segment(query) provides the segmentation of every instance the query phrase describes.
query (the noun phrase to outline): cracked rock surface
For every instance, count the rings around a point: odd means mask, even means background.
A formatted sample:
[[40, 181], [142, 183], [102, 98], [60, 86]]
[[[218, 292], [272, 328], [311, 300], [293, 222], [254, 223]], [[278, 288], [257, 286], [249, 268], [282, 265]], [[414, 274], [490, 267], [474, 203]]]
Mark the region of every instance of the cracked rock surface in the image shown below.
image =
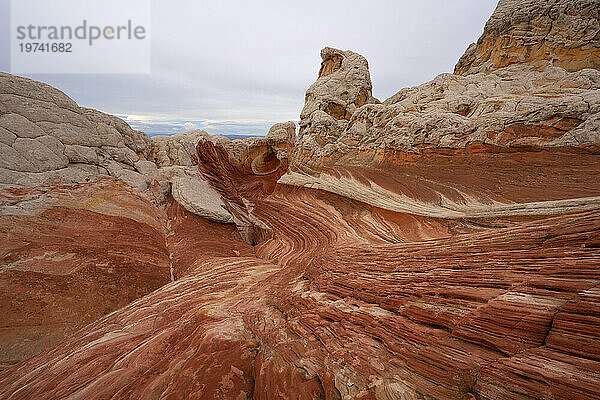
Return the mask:
[[0, 76], [0, 178], [0, 308], [0, 399], [138, 399], [523, 400], [600, 399], [600, 74], [596, 66], [598, 1], [501, 0], [481, 39], [460, 60], [455, 74], [442, 74], [430, 82], [402, 90], [382, 103], [373, 97], [367, 61], [355, 52], [324, 48], [317, 81], [308, 89], [297, 138], [294, 122], [273, 125], [266, 137], [234, 140], [197, 131], [150, 139], [115, 118], [77, 106], [59, 91], [36, 82], [4, 74]]

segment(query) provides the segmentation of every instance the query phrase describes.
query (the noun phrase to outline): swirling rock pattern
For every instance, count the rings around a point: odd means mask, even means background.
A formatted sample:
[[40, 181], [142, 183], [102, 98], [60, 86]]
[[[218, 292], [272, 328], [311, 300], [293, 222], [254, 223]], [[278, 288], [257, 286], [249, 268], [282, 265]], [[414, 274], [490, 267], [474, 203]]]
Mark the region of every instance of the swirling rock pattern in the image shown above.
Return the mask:
[[164, 225], [166, 220], [152, 204], [142, 198], [121, 181], [106, 178], [86, 185], [55, 186], [48, 190], [32, 189], [4, 189], [0, 193], [0, 303], [2, 310], [2, 322], [0, 332], [0, 362], [3, 367], [37, 353], [85, 325], [112, 311], [121, 307], [169, 282], [169, 254], [165, 241]]
[[[521, 14], [535, 27], [547, 8], [560, 25], [595, 27], [595, 11], [588, 0], [539, 2], [502, 0], [477, 47], [492, 42], [489, 59], [476, 54], [460, 60], [461, 74], [443, 74], [425, 85], [404, 89], [382, 103], [372, 97], [367, 60], [354, 52], [325, 48], [317, 82], [308, 89], [297, 141], [293, 122], [275, 125], [265, 138], [234, 141], [197, 132], [158, 140], [146, 149], [133, 168], [148, 181], [146, 186], [111, 178], [73, 185], [9, 188], [0, 191], [0, 261], [0, 302], [8, 317], [0, 329], [4, 368], [0, 373], [0, 399], [375, 399], [544, 400], [600, 398], [600, 116], [600, 74], [577, 63], [580, 53], [560, 50], [558, 37], [574, 38], [571, 31], [549, 35], [541, 48], [553, 49], [554, 65], [494, 55], [498, 51], [518, 52]], [[45, 135], [18, 117], [2, 115], [0, 122], [9, 128], [19, 123], [22, 139], [36, 139]], [[514, 38], [507, 49], [496, 46], [505, 39], [486, 39], [493, 33]], [[0, 139], [16, 151], [11, 130]], [[593, 41], [578, 45], [584, 53]]]
[[[254, 248], [219, 239], [222, 251], [188, 251], [181, 265], [190, 265], [177, 280], [86, 327], [50, 351], [37, 356], [0, 374], [0, 396], [8, 398], [181, 398], [187, 396], [199, 398], [472, 398], [494, 399], [503, 398], [593, 398], [599, 395], [598, 320], [600, 241], [598, 210], [557, 216], [479, 220], [450, 220], [389, 212], [324, 192], [280, 186], [270, 193], [255, 190], [252, 198], [247, 190], [257, 183], [225, 175], [253, 205], [250, 214], [267, 232]], [[179, 248], [202, 243], [201, 230], [192, 228], [197, 236], [182, 234], [189, 242]], [[199, 218], [179, 209], [177, 218]], [[222, 193], [232, 197], [230, 188], [222, 187]]]

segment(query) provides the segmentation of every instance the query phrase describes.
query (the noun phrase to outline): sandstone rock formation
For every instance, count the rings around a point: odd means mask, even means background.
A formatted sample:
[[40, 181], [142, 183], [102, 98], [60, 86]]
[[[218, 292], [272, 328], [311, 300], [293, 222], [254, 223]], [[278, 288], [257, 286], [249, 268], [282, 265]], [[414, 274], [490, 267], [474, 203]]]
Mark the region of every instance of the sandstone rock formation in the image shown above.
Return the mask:
[[[192, 131], [166, 137], [151, 137], [131, 129], [123, 120], [97, 111], [79, 107], [63, 93], [45, 84], [3, 73], [0, 78], [0, 241], [4, 244], [0, 250], [0, 303], [6, 311], [0, 333], [0, 369], [37, 353], [85, 325], [168, 282], [190, 266], [174, 267], [173, 260], [182, 256], [172, 254], [170, 237], [175, 234], [168, 211], [175, 204], [184, 210], [185, 221], [191, 221], [190, 213], [213, 222], [231, 224], [236, 222], [220, 194], [211, 187], [192, 163], [200, 140], [225, 144], [232, 158], [243, 156], [238, 162], [249, 170], [274, 168], [284, 170], [295, 138], [295, 125], [291, 122], [275, 125], [266, 138], [233, 140], [199, 131]], [[187, 252], [179, 245], [189, 241], [181, 239], [175, 245], [178, 253]], [[229, 236], [237, 227], [224, 228]], [[237, 235], [236, 246], [242, 246], [241, 238]]]
[[462, 75], [479, 72], [485, 72], [515, 64], [532, 63], [542, 66], [551, 65], [559, 66], [571, 72], [587, 68], [600, 69], [600, 5], [597, 0], [577, 1], [564, 0], [560, 1], [513, 0], [511, 1], [501, 1], [487, 23], [483, 34], [477, 43], [472, 44], [461, 58], [455, 68], [455, 73]]
[[[599, 342], [596, 314], [599, 256], [598, 210], [537, 220], [512, 219], [512, 227], [502, 228], [490, 220], [458, 221], [392, 213], [325, 192], [281, 187], [271, 194], [254, 190], [252, 215], [269, 229], [269, 235], [255, 247], [255, 255], [248, 253], [215, 255], [197, 249], [186, 261], [195, 263], [183, 277], [85, 328], [53, 349], [0, 374], [0, 396], [16, 398], [62, 398], [146, 398], [195, 396], [206, 398], [280, 398], [448, 398], [510, 399], [515, 398], [593, 398], [599, 395], [598, 359], [593, 350]], [[255, 184], [246, 176], [244, 185], [231, 176], [242, 192]], [[203, 242], [197, 230], [194, 240], [181, 248]]]
[[40, 352], [64, 337], [109, 312], [124, 306], [170, 281], [170, 262], [165, 237], [165, 218], [148, 202], [135, 193], [122, 182], [107, 177], [87, 184], [77, 185], [58, 185], [50, 188], [8, 189], [0, 191], [0, 307], [2, 311], [2, 328], [0, 332], [0, 364], [4, 367]]
[[[215, 399], [374, 399], [544, 400], [600, 398], [600, 73], [593, 67], [598, 6], [592, 1], [501, 1], [477, 46], [469, 49], [457, 66], [457, 74], [444, 74], [421, 86], [404, 89], [382, 103], [372, 97], [367, 60], [354, 52], [325, 48], [317, 81], [308, 89], [297, 142], [293, 122], [275, 125], [266, 137], [232, 141], [198, 131], [156, 139], [133, 134], [116, 119], [72, 105], [61, 93], [20, 77], [3, 76], [10, 92], [29, 93], [32, 105], [47, 101], [56, 113], [67, 107], [97, 131], [119, 134], [124, 145], [118, 150], [64, 141], [65, 133], [57, 134], [23, 108], [1, 104], [0, 154], [13, 154], [5, 189], [0, 189], [0, 248], [0, 303], [7, 316], [0, 329], [0, 352], [5, 370], [0, 372], [0, 399]], [[55, 185], [39, 176], [75, 167], [69, 160], [79, 154], [78, 164], [99, 168], [87, 183]], [[18, 138], [38, 141], [33, 148], [15, 144]], [[53, 138], [66, 146], [82, 146], [65, 151]], [[29, 149], [40, 154], [34, 164]]]
[[325, 147], [330, 143], [335, 142], [348, 125], [350, 118], [355, 111], [363, 105], [378, 102], [372, 95], [372, 87], [367, 60], [360, 55], [350, 51], [343, 51], [327, 47], [321, 51], [322, 64], [317, 81], [308, 89], [305, 98], [305, 105], [301, 113], [299, 138], [301, 146], [314, 146]]
[[175, 165], [186, 166], [192, 166], [192, 156], [195, 152], [195, 147], [199, 140], [210, 137], [206, 132], [199, 130], [194, 130], [173, 135], [161, 136], [155, 136], [151, 138], [153, 144], [152, 149], [149, 155], [149, 159], [155, 163], [159, 167], [163, 167]]
[[136, 173], [135, 163], [144, 158], [148, 150], [149, 140], [143, 133], [133, 130], [121, 120], [94, 110], [81, 108], [63, 93], [45, 84], [4, 73], [0, 73], [0, 175], [0, 184], [4, 187], [12, 186], [31, 187], [65, 183], [79, 183], [88, 182], [104, 175], [109, 175], [109, 167], [115, 171], [128, 170]]
[[[420, 86], [403, 89], [382, 103], [368, 102], [351, 113], [343, 123], [322, 125], [314, 122], [323, 116], [330, 123], [333, 119], [315, 106], [314, 87], [319, 88], [330, 75], [321, 78], [309, 89], [300, 124], [303, 130], [290, 161], [290, 171], [280, 179], [280, 183], [323, 189], [391, 210], [449, 217], [487, 213], [494, 214], [516, 202], [534, 202], [598, 196], [598, 186], [586, 178], [599, 173], [597, 155], [600, 143], [600, 70], [588, 68], [570, 72], [558, 66], [523, 63], [493, 69], [485, 73], [443, 74]], [[517, 13], [522, 12], [518, 2], [502, 1], [482, 37], [485, 38], [498, 19], [508, 26], [506, 34], [523, 34], [520, 27], [509, 24], [510, 9]], [[357, 85], [371, 86], [363, 59], [347, 57], [348, 69], [362, 71], [358, 80], [352, 75], [342, 75], [346, 80], [342, 87]], [[596, 24], [593, 9], [589, 20], [573, 17], [573, 24], [584, 26]], [[564, 2], [533, 2], [526, 3], [547, 7], [564, 9]], [[566, 8], [586, 7], [590, 2], [581, 1]], [[585, 44], [597, 50], [599, 41], [590, 40]], [[343, 101], [343, 93], [332, 91], [330, 95]], [[464, 164], [471, 167], [457, 175], [455, 168], [465, 169]], [[522, 170], [527, 170], [528, 176], [524, 182]], [[558, 168], [557, 176], [547, 172]], [[598, 199], [583, 199], [584, 204]], [[571, 165], [568, 170], [559, 165]]]

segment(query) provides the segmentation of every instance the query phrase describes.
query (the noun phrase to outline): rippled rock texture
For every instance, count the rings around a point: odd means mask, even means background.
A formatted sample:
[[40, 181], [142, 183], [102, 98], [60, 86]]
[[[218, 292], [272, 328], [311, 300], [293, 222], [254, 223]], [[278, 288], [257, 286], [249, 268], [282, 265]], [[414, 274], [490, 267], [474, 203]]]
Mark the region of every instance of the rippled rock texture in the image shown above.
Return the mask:
[[[276, 124], [266, 137], [236, 141], [194, 132], [149, 141], [130, 170], [148, 181], [141, 186], [113, 175], [85, 183], [8, 187], [0, 191], [0, 302], [3, 317], [0, 328], [0, 399], [370, 399], [545, 400], [600, 399], [600, 72], [572, 64], [578, 53], [559, 51], [557, 32], [545, 38], [559, 62], [540, 64], [523, 59], [496, 66], [496, 56], [475, 55], [468, 68], [485, 68], [453, 75], [446, 73], [421, 86], [404, 89], [382, 102], [372, 97], [367, 60], [353, 52], [324, 48], [317, 81], [308, 89], [297, 141], [294, 123]], [[560, 22], [594, 27], [596, 11], [589, 1], [502, 1], [477, 46], [498, 41], [489, 32], [518, 37], [521, 29], [533, 29], [546, 8]], [[595, 44], [592, 39], [578, 45], [584, 51]], [[466, 55], [456, 69], [467, 68]]]
[[[551, 216], [458, 219], [436, 218], [387, 211], [321, 191], [280, 186], [270, 193], [255, 188], [266, 177], [219, 176], [236, 184], [236, 193], [224, 185], [218, 189], [234, 202], [236, 195], [254, 205], [249, 213], [262, 228], [262, 234], [254, 248], [240, 242], [234, 231], [204, 227], [205, 222], [177, 207], [171, 211], [172, 230], [182, 223], [188, 227], [170, 241], [179, 247], [172, 253], [179, 258], [178, 279], [82, 329], [57, 346], [0, 374], [1, 396], [8, 398], [183, 398], [359, 398], [471, 398], [494, 399], [533, 398], [593, 398], [600, 395], [599, 349], [600, 253], [599, 210]], [[200, 246], [210, 236], [218, 247]], [[182, 221], [194, 217], [194, 225]]]

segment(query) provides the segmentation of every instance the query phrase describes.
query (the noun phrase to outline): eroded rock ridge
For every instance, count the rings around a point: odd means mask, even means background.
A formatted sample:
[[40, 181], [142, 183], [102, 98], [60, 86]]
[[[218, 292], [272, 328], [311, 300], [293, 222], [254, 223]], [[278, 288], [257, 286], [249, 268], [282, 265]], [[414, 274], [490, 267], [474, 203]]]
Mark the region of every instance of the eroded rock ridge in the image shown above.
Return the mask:
[[307, 91], [297, 136], [294, 122], [275, 124], [264, 138], [233, 140], [197, 131], [150, 139], [115, 117], [80, 107], [58, 90], [23, 78], [0, 74], [0, 299], [3, 315], [0, 333], [0, 399], [377, 399], [544, 400], [600, 398], [600, 77], [598, 66], [598, 1], [501, 1], [480, 38], [459, 61], [454, 74], [442, 74], [424, 85], [403, 89], [385, 101], [374, 99], [367, 60], [355, 52], [324, 48], [316, 82]]

